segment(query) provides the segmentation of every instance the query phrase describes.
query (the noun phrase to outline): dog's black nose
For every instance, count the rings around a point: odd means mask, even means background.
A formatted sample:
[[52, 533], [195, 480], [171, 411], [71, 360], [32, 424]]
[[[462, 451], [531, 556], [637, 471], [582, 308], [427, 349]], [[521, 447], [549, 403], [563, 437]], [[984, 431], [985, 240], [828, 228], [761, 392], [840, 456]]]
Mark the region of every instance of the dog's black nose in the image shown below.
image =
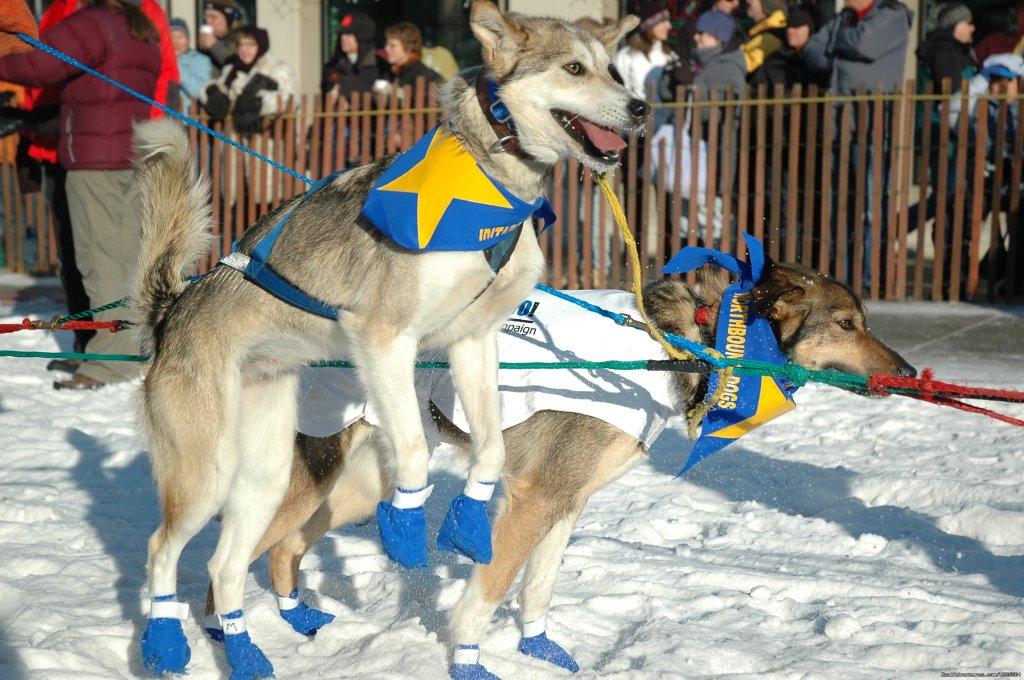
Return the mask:
[[645, 121], [649, 113], [650, 107], [646, 102], [640, 99], [632, 99], [627, 106], [629, 112], [637, 123], [641, 123]]
[[918, 373], [917, 369], [910, 365], [906, 365], [898, 370], [899, 377], [912, 378], [917, 377]]

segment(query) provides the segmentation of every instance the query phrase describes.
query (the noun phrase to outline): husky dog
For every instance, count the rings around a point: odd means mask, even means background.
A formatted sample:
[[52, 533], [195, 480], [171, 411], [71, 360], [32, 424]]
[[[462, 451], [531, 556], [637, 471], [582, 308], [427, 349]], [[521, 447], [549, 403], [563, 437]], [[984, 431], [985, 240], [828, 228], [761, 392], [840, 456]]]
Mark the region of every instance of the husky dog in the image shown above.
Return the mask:
[[[222, 517], [221, 535], [209, 568], [229, 664], [239, 677], [269, 677], [274, 669], [244, 629], [243, 590], [249, 560], [288, 489], [296, 425], [297, 370], [306, 363], [346, 355], [354, 359], [389, 451], [384, 463], [395, 486], [394, 500], [377, 508], [393, 522], [382, 540], [389, 555], [409, 567], [426, 561], [426, 542], [422, 504], [428, 493], [428, 453], [413, 382], [415, 356], [424, 347], [447, 347], [454, 381], [469, 411], [473, 454], [464, 506], [484, 523], [474, 535], [448, 535], [448, 548], [487, 561], [492, 542], [484, 504], [506, 461], [497, 403], [496, 329], [541, 277], [544, 263], [530, 220], [524, 222], [498, 262], [479, 250], [410, 250], [390, 241], [363, 210], [376, 182], [397, 160], [392, 156], [337, 176], [303, 197], [292, 199], [248, 229], [234, 253], [202, 280], [187, 286], [180, 279], [208, 250], [208, 183], [197, 180], [184, 130], [167, 120], [139, 125], [136, 134], [137, 165], [143, 200], [142, 253], [132, 294], [143, 342], [154, 358], [142, 388], [141, 419], [148, 440], [163, 517], [149, 544], [150, 619], [142, 641], [143, 662], [152, 672], [183, 672], [191, 653], [180, 625], [183, 605], [176, 601], [176, 566], [185, 544], [217, 513]], [[650, 108], [626, 89], [611, 66], [607, 50], [638, 24], [633, 15], [595, 32], [561, 20], [502, 14], [490, 0], [474, 1], [470, 28], [481, 43], [484, 67], [454, 77], [439, 90], [445, 121], [439, 133], [456, 142], [493, 184], [527, 205], [540, 201], [554, 163], [571, 155], [599, 172], [615, 168], [626, 135], [643, 125]], [[289, 289], [264, 288], [251, 266], [256, 261]], [[427, 203], [443, 213], [454, 199], [431, 194]], [[260, 260], [260, 248], [272, 235], [273, 251]], [[286, 301], [313, 300], [316, 313]]]
[[[573, 404], [534, 403], [550, 397], [551, 386], [528, 385], [512, 370], [503, 372], [501, 392], [534, 404], [535, 411], [524, 420], [510, 415], [504, 434], [507, 455], [503, 480], [504, 491], [494, 524], [494, 558], [488, 565], [477, 565], [450, 618], [453, 651], [452, 678], [494, 678], [479, 662], [479, 643], [494, 612], [525, 563], [520, 595], [523, 636], [519, 650], [571, 670], [579, 669], [571, 655], [546, 635], [545, 622], [557, 573], [572, 530], [591, 495], [643, 460], [668, 415], [662, 404], [670, 401], [670, 412], [684, 414], [704, 399], [709, 379], [696, 373], [659, 373], [643, 379], [630, 376], [605, 395], [598, 388], [586, 394], [584, 384], [594, 384], [602, 371], [586, 371], [583, 381], [569, 385], [564, 394], [582, 396]], [[310, 634], [333, 618], [296, 600], [300, 559], [319, 538], [337, 526], [369, 515], [378, 501], [389, 494], [395, 482], [387, 465], [387, 448], [380, 432], [356, 411], [346, 428], [330, 436], [297, 435], [290, 486], [283, 502], [252, 558], [269, 549], [272, 586], [279, 595], [283, 616], [301, 633]], [[782, 352], [792, 361], [809, 369], [842, 371], [866, 376], [878, 373], [912, 377], [917, 371], [867, 330], [865, 307], [850, 288], [804, 267], [770, 264], [751, 298], [756, 313], [769, 319]], [[657, 328], [703, 344], [712, 344], [725, 283], [718, 271], [700, 268], [695, 289], [678, 280], [664, 279], [648, 284], [643, 293], [645, 307]], [[580, 348], [588, 329], [559, 326], [565, 310], [559, 309], [543, 320], [538, 312], [537, 337], [523, 340], [517, 322], [499, 336], [499, 355], [506, 361], [521, 361], [516, 348], [526, 344], [554, 345], [562, 357], [589, 356]], [[431, 412], [443, 439], [465, 446], [469, 443], [447, 403], [451, 390], [443, 378], [421, 390], [422, 398], [432, 400]], [[649, 418], [629, 433], [618, 417], [595, 413], [595, 402], [622, 402], [622, 394], [633, 404], [646, 400]], [[342, 385], [326, 412], [339, 413], [365, 403], [358, 386], [339, 369], [320, 369]], [[639, 330], [621, 328], [593, 314], [609, 328], [597, 331], [603, 345], [632, 334], [641, 338], [646, 356], [661, 356], [660, 346]], [[620, 311], [638, 318], [631, 295], [619, 292]], [[670, 396], [660, 401], [649, 397], [662, 389]], [[301, 621], [287, 612], [297, 607], [304, 609]], [[622, 358], [621, 345], [608, 356]], [[564, 375], [567, 370], [539, 372]]]

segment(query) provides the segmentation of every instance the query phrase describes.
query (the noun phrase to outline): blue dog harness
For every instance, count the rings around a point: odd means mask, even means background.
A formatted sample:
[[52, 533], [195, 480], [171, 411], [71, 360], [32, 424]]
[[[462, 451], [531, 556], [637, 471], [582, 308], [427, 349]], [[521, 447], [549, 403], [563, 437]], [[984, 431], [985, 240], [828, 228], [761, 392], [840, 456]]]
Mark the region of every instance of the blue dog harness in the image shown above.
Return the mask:
[[[516, 203], [513, 196], [495, 183], [495, 189], [513, 205], [508, 211], [457, 199], [444, 214], [444, 222], [455, 227], [469, 223], [473, 233], [494, 232], [493, 236], [479, 239], [478, 243], [464, 237], [460, 240], [442, 239], [436, 244], [421, 244], [419, 250], [481, 250], [495, 274], [507, 263], [522, 232], [521, 222], [532, 215], [544, 223], [544, 230], [555, 222], [556, 216], [547, 200], [542, 197], [532, 204]], [[232, 252], [217, 263], [239, 272], [248, 280], [279, 299], [300, 309], [336, 321], [342, 308], [310, 296], [276, 272], [267, 263], [274, 246], [291, 217], [303, 203], [345, 171], [341, 170], [324, 177], [311, 187], [299, 202], [282, 217], [259, 241], [248, 255], [237, 251], [238, 242], [233, 243]], [[407, 238], [398, 237], [398, 222], [408, 231], [410, 221], [417, 217], [415, 194], [394, 192], [407, 208], [404, 212], [390, 207], [391, 203], [376, 190], [383, 180], [393, 179], [397, 173], [391, 170], [407, 169], [423, 156], [430, 141], [440, 130], [435, 128], [410, 150], [400, 155], [378, 181], [362, 214], [383, 234], [403, 247], [417, 249]], [[513, 219], [520, 223], [505, 227]], [[483, 211], [472, 212], [477, 205]]]

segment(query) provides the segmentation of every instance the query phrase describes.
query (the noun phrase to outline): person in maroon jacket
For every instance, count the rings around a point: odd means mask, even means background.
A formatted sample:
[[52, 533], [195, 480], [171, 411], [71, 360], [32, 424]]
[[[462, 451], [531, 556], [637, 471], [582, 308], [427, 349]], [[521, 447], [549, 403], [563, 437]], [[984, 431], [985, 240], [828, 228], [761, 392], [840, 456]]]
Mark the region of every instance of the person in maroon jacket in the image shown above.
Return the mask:
[[[57, 159], [67, 171], [66, 187], [77, 261], [90, 300], [99, 305], [124, 298], [137, 256], [140, 237], [139, 195], [132, 173], [132, 123], [150, 119], [149, 104], [40, 50], [0, 58], [0, 80], [35, 86], [59, 85], [60, 93], [60, 134]], [[152, 98], [161, 66], [158, 30], [139, 8], [137, 0], [85, 0], [81, 9], [47, 31], [42, 41], [133, 90]], [[140, 365], [133, 362], [84, 361], [70, 379], [54, 382], [54, 388], [90, 389], [131, 379], [140, 373]], [[140, 348], [131, 334], [101, 332], [88, 343], [90, 352], [113, 354], [137, 354]], [[96, 320], [124, 319], [125, 309], [118, 308], [93, 315]]]

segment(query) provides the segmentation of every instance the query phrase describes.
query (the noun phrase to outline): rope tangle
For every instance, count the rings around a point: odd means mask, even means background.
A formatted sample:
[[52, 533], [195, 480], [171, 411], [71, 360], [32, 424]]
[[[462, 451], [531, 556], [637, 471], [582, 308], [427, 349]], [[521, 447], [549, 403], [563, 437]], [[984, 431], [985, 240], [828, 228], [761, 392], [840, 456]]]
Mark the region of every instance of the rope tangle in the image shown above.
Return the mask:
[[[607, 173], [600, 173], [595, 177], [607, 201], [612, 209], [613, 215], [627, 247], [632, 266], [632, 285], [631, 289], [635, 296], [637, 307], [646, 325], [649, 335], [663, 347], [671, 358], [682, 361], [691, 361], [701, 358], [694, 354], [683, 352], [668, 342], [648, 316], [643, 303], [641, 269], [637, 246], [620, 203], [607, 178]], [[719, 374], [719, 380], [714, 393], [687, 413], [688, 436], [692, 439], [696, 439], [699, 426], [708, 412], [722, 397], [729, 378], [733, 372], [733, 366], [715, 369]], [[709, 348], [708, 353], [717, 358], [723, 358], [722, 354]]]

